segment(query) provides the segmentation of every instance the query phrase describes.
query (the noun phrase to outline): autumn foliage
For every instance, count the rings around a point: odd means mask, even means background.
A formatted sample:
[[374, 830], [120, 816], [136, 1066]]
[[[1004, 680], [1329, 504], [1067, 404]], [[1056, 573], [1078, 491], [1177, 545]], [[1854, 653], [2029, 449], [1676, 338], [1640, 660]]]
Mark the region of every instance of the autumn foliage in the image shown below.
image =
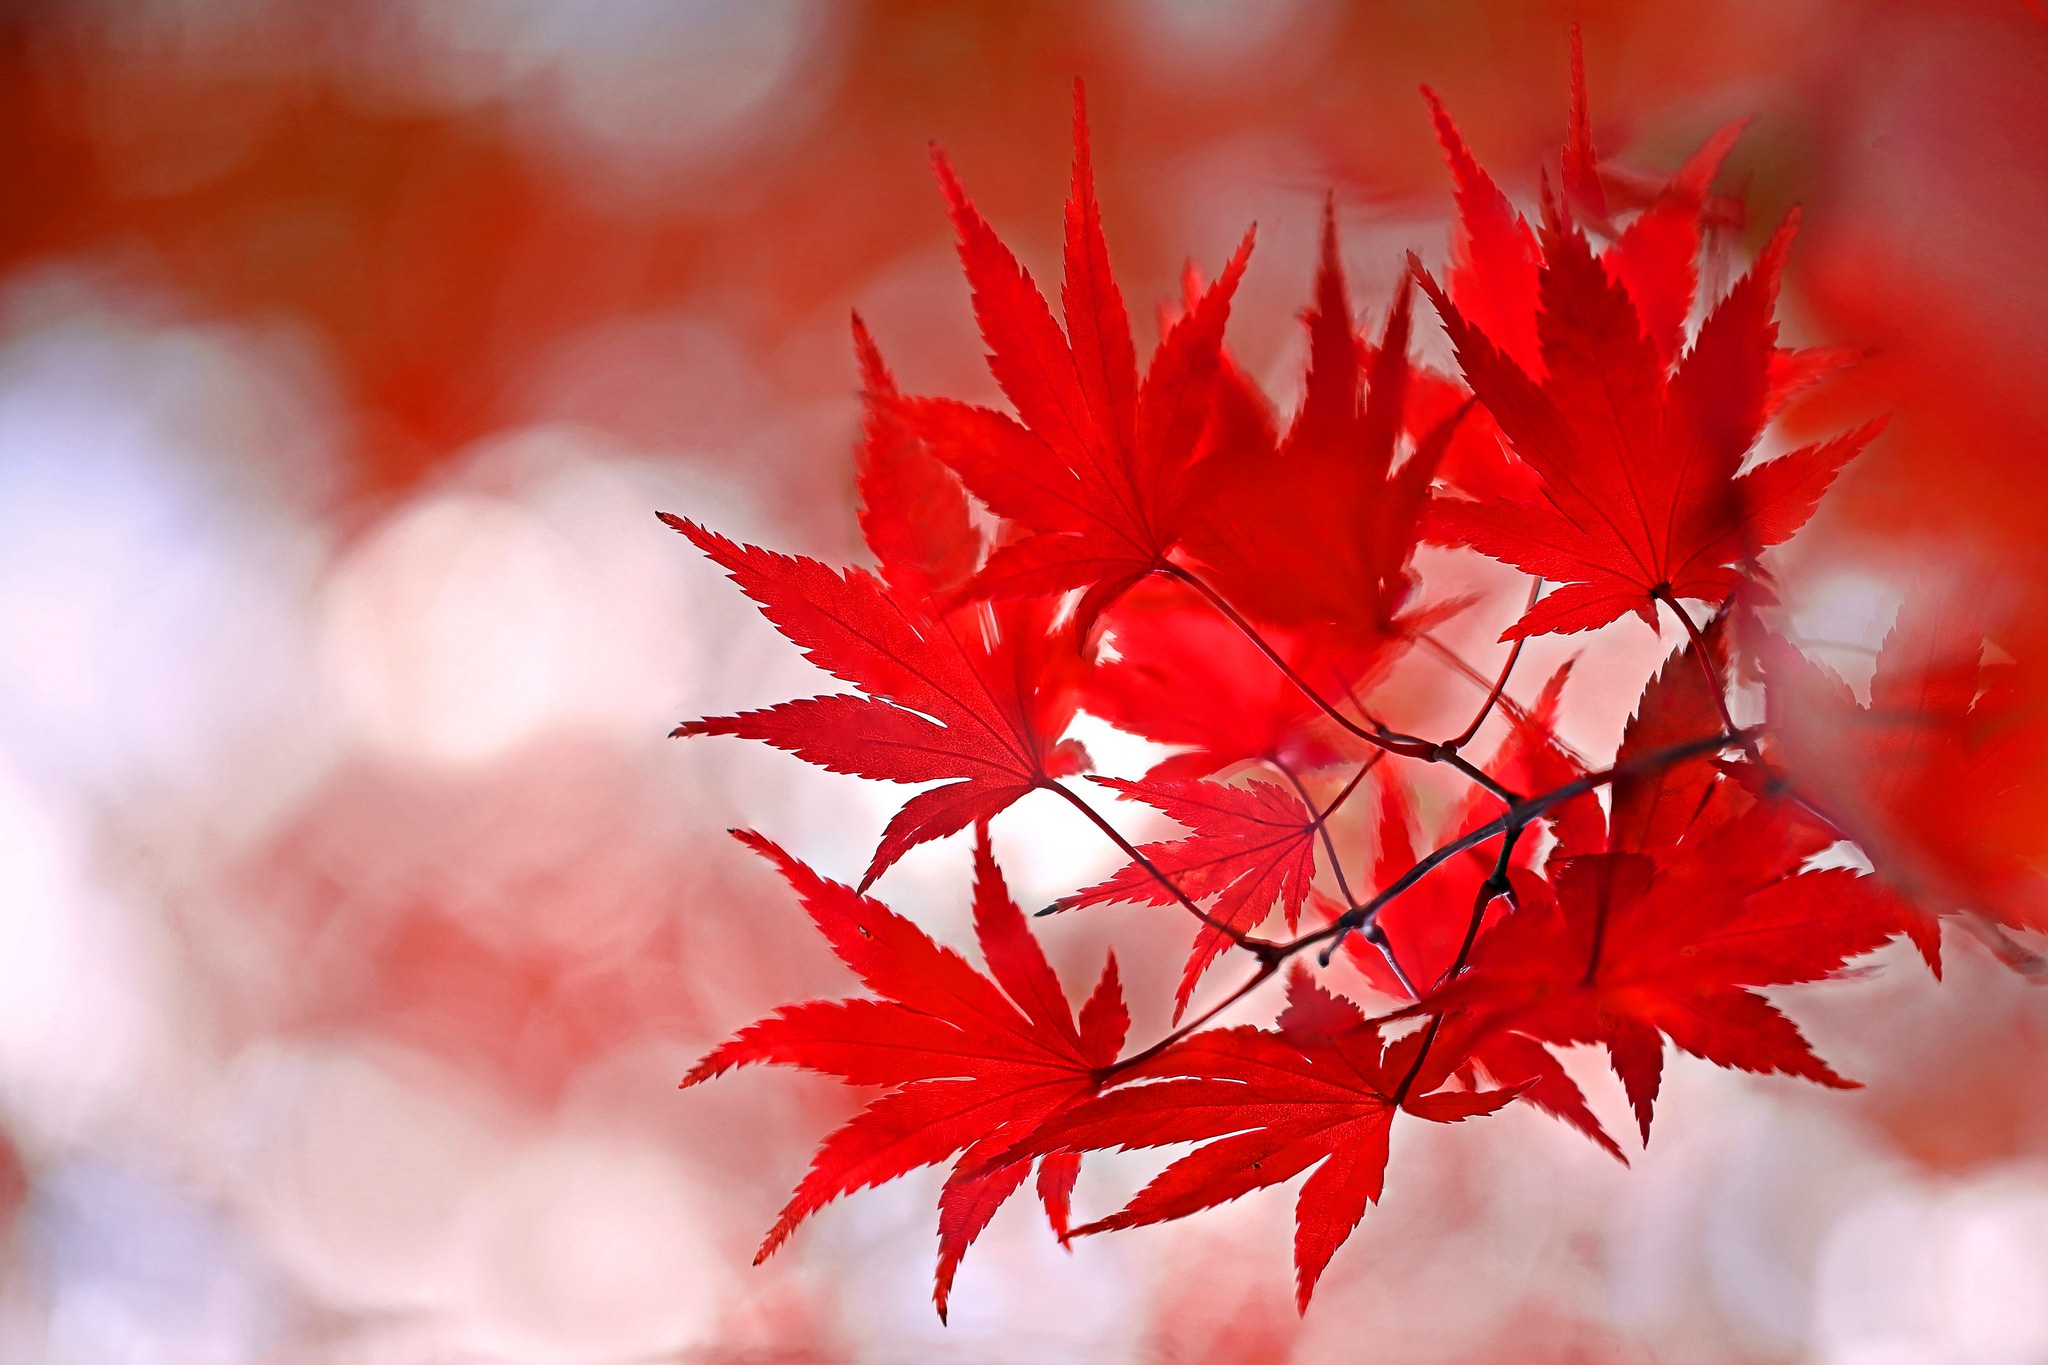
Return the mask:
[[[1459, 1123], [1528, 1103], [1625, 1160], [1554, 1049], [1602, 1046], [1647, 1141], [1669, 1045], [1713, 1065], [1851, 1087], [1761, 989], [1816, 980], [1901, 934], [1940, 972], [1939, 916], [1964, 915], [2019, 958], [2010, 930], [2048, 929], [2040, 888], [1999, 813], [2037, 730], [2011, 721], [2017, 660], [1991, 649], [1965, 595], [1931, 591], [1907, 602], [1864, 700], [1775, 629], [1769, 552], [1797, 533], [1882, 420], [1765, 457], [1764, 435], [1789, 398], [1846, 363], [1839, 353], [1782, 346], [1775, 304], [1798, 224], [1788, 215], [1733, 286], [1702, 300], [1702, 232], [1740, 212], [1713, 187], [1740, 126], [1725, 129], [1659, 186], [1609, 173], [1593, 144], [1577, 62], [1564, 149], [1530, 224], [1480, 166], [1440, 102], [1425, 90], [1456, 198], [1449, 269], [1410, 268], [1369, 327], [1350, 299], [1331, 214], [1306, 312], [1308, 368], [1290, 415], [1249, 378], [1224, 343], [1252, 234], [1206, 283], [1196, 270], [1142, 365], [1110, 263], [1079, 103], [1058, 314], [938, 155], [937, 175], [1005, 410], [903, 393], [858, 319], [853, 331], [864, 387], [860, 525], [878, 568], [841, 568], [736, 543], [683, 517], [663, 517], [725, 571], [807, 658], [853, 690], [685, 724], [676, 733], [755, 738], [834, 772], [923, 787], [906, 801], [854, 882], [829, 880], [756, 833], [738, 837], [772, 863], [869, 996], [786, 1006], [711, 1052], [684, 1085], [754, 1061], [802, 1066], [881, 1093], [825, 1141], [760, 1250], [765, 1258], [826, 1201], [943, 1162], [936, 1299], [942, 1316], [959, 1259], [1001, 1204], [1031, 1179], [1060, 1239], [1178, 1218], [1296, 1176], [1298, 1304], [1381, 1191], [1396, 1122]], [[1124, 853], [1122, 870], [1055, 902], [1048, 927], [1109, 901], [1148, 904], [1186, 920], [1190, 942], [1166, 1036], [1134, 1039], [1114, 958], [1078, 1010], [1053, 972], [989, 850], [988, 823], [1035, 790], [1069, 802]], [[1437, 628], [1471, 603], [1426, 584], [1414, 556], [1422, 543], [1483, 555], [1529, 575], [1527, 606], [1485, 669], [1460, 660], [1474, 715], [1457, 734], [1411, 736], [1382, 722], [1374, 692], [1425, 657], [1444, 673]], [[1575, 753], [1554, 730], [1569, 668], [1517, 702], [1514, 672], [1527, 638], [1587, 631], [1631, 616], [1677, 641], [1605, 761]], [[971, 830], [980, 970], [865, 893], [907, 850]], [[1077, 1219], [1069, 1200], [1088, 1152], [1194, 1144], [1116, 1212]], [[1175, 751], [1141, 780], [1097, 779], [1068, 726], [1082, 710]], [[1186, 832], [1134, 847], [1095, 808], [1105, 798], [1144, 803]], [[1207, 1025], [1270, 981], [1284, 1001], [1269, 1027]], [[1470, 793], [1447, 814], [1416, 799], [1423, 766], [1453, 769]], [[1439, 374], [1414, 359], [1413, 333], [1433, 318], [1450, 337], [1457, 373]], [[1243, 969], [1214, 1007], [1181, 1022], [1208, 974]], [[1337, 829], [1365, 830], [1370, 856], [1341, 860]]]

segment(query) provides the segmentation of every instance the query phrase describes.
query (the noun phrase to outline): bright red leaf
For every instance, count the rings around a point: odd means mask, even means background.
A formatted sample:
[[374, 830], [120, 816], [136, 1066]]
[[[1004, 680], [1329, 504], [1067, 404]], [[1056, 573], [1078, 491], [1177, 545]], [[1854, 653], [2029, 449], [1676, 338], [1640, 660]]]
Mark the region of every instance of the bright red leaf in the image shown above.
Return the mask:
[[765, 709], [686, 723], [673, 732], [679, 736], [730, 734], [763, 741], [831, 771], [890, 781], [944, 783], [911, 798], [886, 829], [860, 884], [866, 887], [908, 849], [989, 818], [1032, 790], [1084, 767], [1086, 752], [1059, 737], [1072, 715], [1080, 666], [1071, 631], [1054, 631], [1048, 606], [1025, 602], [944, 618], [902, 601], [864, 570], [836, 571], [816, 561], [737, 544], [682, 518], [662, 517], [722, 566], [779, 630], [817, 666], [867, 693], [801, 699]]
[[962, 585], [978, 566], [983, 550], [982, 537], [973, 525], [967, 498], [959, 479], [931, 453], [903, 417], [897, 385], [860, 317], [854, 316], [853, 331], [863, 387], [864, 428], [856, 469], [860, 524], [864, 540], [877, 557], [882, 577], [898, 600], [918, 602], [945, 597]]
[[[1397, 975], [1382, 950], [1358, 935], [1346, 939], [1346, 958], [1381, 992], [1402, 1001], [1414, 1000], [1409, 984], [1426, 995], [1446, 982], [1470, 926], [1477, 893], [1493, 871], [1498, 849], [1483, 844], [1450, 859], [1385, 908], [1376, 921], [1402, 974]], [[1520, 1099], [1573, 1126], [1618, 1159], [1626, 1159], [1591, 1111], [1578, 1086], [1547, 1047], [1506, 1030], [1480, 1031], [1467, 1037], [1468, 1069], [1496, 1085], [1519, 1091]], [[1543, 733], [1554, 718], [1566, 670], [1560, 670], [1531, 711], [1531, 723], [1519, 725], [1489, 767], [1509, 780], [1531, 777], [1530, 790], [1548, 790], [1577, 774]], [[1416, 840], [1417, 818], [1409, 787], [1397, 768], [1384, 764], [1378, 784], [1380, 805], [1372, 886], [1385, 887], [1416, 864], [1421, 852]], [[1476, 789], [1446, 835], [1459, 836], [1488, 822], [1499, 812], [1499, 801]], [[1598, 820], [1598, 807], [1588, 802], [1570, 802], [1557, 812], [1561, 844], [1584, 838], [1583, 821]], [[1484, 915], [1481, 929], [1493, 927], [1508, 911], [1506, 900], [1495, 898]], [[1519, 866], [1533, 864], [1536, 840], [1526, 837], [1518, 847]]]
[[1203, 462], [1203, 518], [1189, 536], [1190, 551], [1223, 597], [1259, 622], [1287, 628], [1315, 627], [1347, 645], [1391, 644], [1416, 623], [1403, 616], [1415, 606], [1411, 561], [1432, 479], [1463, 413], [1455, 409], [1397, 463], [1408, 412], [1410, 308], [1406, 284], [1396, 296], [1377, 348], [1366, 348], [1356, 333], [1332, 214], [1326, 213], [1314, 305], [1306, 315], [1310, 355], [1303, 401], [1284, 436], [1246, 423]]
[[[1355, 746], [1302, 690], [1208, 604], [1190, 600], [1175, 584], [1135, 590], [1113, 613], [1110, 640], [1117, 657], [1098, 661], [1085, 680], [1082, 707], [1123, 730], [1186, 750], [1162, 760], [1146, 775], [1150, 779], [1203, 777], [1248, 760], [1272, 760], [1301, 772], [1330, 765]], [[1263, 637], [1299, 673], [1336, 696], [1373, 680], [1386, 655], [1374, 649], [1334, 650], [1303, 634], [1267, 627]]]
[[1162, 339], [1140, 382], [1125, 304], [1111, 273], [1094, 186], [1086, 119], [1077, 88], [1073, 184], [1065, 222], [1064, 332], [1032, 279], [970, 201], [949, 161], [935, 152], [935, 166], [948, 202], [992, 372], [1017, 416], [939, 398], [910, 402], [902, 409], [933, 449], [992, 510], [1030, 533], [996, 549], [974, 582], [978, 592], [997, 597], [1042, 595], [1087, 588], [1078, 614], [1084, 632], [1105, 605], [1166, 563], [1185, 532], [1198, 452], [1215, 391], [1225, 321], [1252, 244], [1249, 233], [1223, 272]]
[[[875, 900], [823, 878], [767, 840], [747, 832], [738, 837], [777, 866], [835, 952], [878, 997], [786, 1005], [706, 1055], [683, 1079], [686, 1088], [740, 1065], [765, 1061], [824, 1072], [856, 1085], [891, 1088], [826, 1139], [756, 1256], [757, 1263], [773, 1253], [806, 1217], [837, 1197], [958, 1156], [940, 1198], [940, 1254], [934, 1297], [942, 1320], [958, 1261], [999, 1207], [1030, 1173], [1030, 1158], [988, 1164], [1048, 1118], [1095, 1092], [1122, 1045], [1129, 1024], [1113, 956], [1076, 1022], [1064, 991], [1000, 877], [983, 826], [977, 838], [974, 919], [988, 977]], [[1063, 1237], [1076, 1162], [1053, 1157], [1041, 1164], [1039, 1187], [1055, 1231]]]
[[1468, 972], [1427, 1002], [1434, 1009], [1471, 1011], [1487, 1022], [1544, 1042], [1605, 1044], [1646, 1139], [1662, 1070], [1662, 1037], [1718, 1066], [1798, 1076], [1835, 1087], [1852, 1086], [1816, 1057], [1794, 1024], [1750, 988], [1820, 979], [1887, 940], [1902, 928], [1897, 905], [1875, 880], [1844, 868], [1800, 873], [1799, 866], [1829, 840], [1761, 804], [1740, 817], [1656, 855], [1632, 852], [1580, 855], [1550, 864], [1547, 881], [1525, 872], [1513, 875], [1517, 909], [1480, 940]]
[[1878, 432], [1878, 423], [1739, 472], [1764, 423], [1776, 329], [1771, 316], [1792, 224], [1780, 228], [1756, 265], [1712, 312], [1694, 344], [1668, 376], [1626, 290], [1607, 275], [1579, 229], [1560, 222], [1546, 225], [1541, 280], [1543, 379], [1538, 383], [1480, 334], [1430, 276], [1417, 272], [1453, 339], [1467, 380], [1543, 483], [1543, 502], [1439, 500], [1429, 532], [1562, 584], [1506, 632], [1502, 638], [1593, 629], [1633, 610], [1654, 626], [1656, 601], [1667, 597], [1723, 601], [1742, 579], [1736, 568], [1801, 527], [1838, 470]]
[[1382, 1191], [1391, 1126], [1397, 1110], [1442, 1123], [1493, 1113], [1515, 1097], [1514, 1090], [1442, 1090], [1461, 1058], [1448, 1047], [1421, 1056], [1422, 1036], [1412, 1033], [1389, 1044], [1350, 1001], [1329, 993], [1298, 969], [1289, 977], [1289, 1002], [1274, 1031], [1240, 1028], [1197, 1033], [1119, 1078], [1149, 1082], [1118, 1089], [1066, 1112], [1042, 1127], [1025, 1151], [1132, 1149], [1196, 1142], [1209, 1144], [1176, 1161], [1117, 1213], [1074, 1230], [1079, 1235], [1172, 1220], [1293, 1178], [1314, 1167], [1297, 1201], [1295, 1249], [1298, 1306], [1304, 1311], [1325, 1266]]
[[[753, 835], [876, 998], [790, 1005], [709, 1055], [686, 1083], [756, 1060], [802, 1065], [886, 1092], [824, 1143], [762, 1251], [838, 1194], [944, 1161], [936, 1299], [942, 1315], [960, 1256], [1030, 1175], [1061, 1238], [1084, 1152], [1198, 1144], [1090, 1233], [1169, 1220], [1301, 1175], [1294, 1256], [1300, 1305], [1381, 1189], [1396, 1112], [1449, 1122], [1526, 1100], [1622, 1157], [1554, 1049], [1604, 1045], [1647, 1141], [1667, 1043], [1722, 1066], [1847, 1085], [1760, 990], [1828, 977], [1903, 929], [1937, 963], [1935, 921], [1899, 900], [2046, 929], [2040, 809], [2021, 784], [2048, 756], [2028, 642], [1987, 652], [1977, 614], [1916, 598], [1880, 654], [1868, 704], [1760, 625], [1772, 581], [1759, 556], [1795, 533], [1877, 424], [1764, 461], [1756, 447], [1789, 396], [1847, 361], [1844, 352], [1780, 348], [1774, 314], [1791, 222], [1693, 330], [1705, 236], [1743, 219], [1712, 187], [1742, 125], [1725, 127], [1668, 178], [1634, 174], [1600, 155], [1575, 36], [1569, 113], [1534, 231], [1425, 90], [1457, 192], [1457, 228], [1444, 285], [1417, 267], [1369, 328], [1353, 313], [1332, 212], [1325, 217], [1300, 401], [1288, 418], [1222, 346], [1245, 248], [1210, 286], [1193, 272], [1143, 372], [1109, 260], [1078, 93], [1059, 316], [973, 205], [943, 156], [937, 163], [990, 365], [1010, 411], [903, 395], [856, 318], [865, 418], [856, 472], [873, 575], [739, 545], [672, 517], [817, 665], [858, 689], [681, 727], [758, 738], [836, 772], [928, 784], [890, 824], [859, 888], [829, 883]], [[1176, 993], [1176, 1023], [1206, 971], [1236, 946], [1259, 964], [1230, 1009], [1292, 962], [1277, 1027], [1172, 1031], [1117, 1063], [1127, 1023], [1113, 963], [1077, 1021], [988, 852], [987, 818], [1086, 761], [1064, 734], [1077, 708], [1175, 751], [1141, 781], [1100, 780], [1187, 828], [1136, 850], [1095, 819], [1132, 862], [1055, 905], [1186, 903], [1200, 921]], [[1576, 753], [1557, 737], [1567, 662], [1526, 706], [1514, 700], [1517, 650], [1489, 664], [1466, 661], [1431, 628], [1476, 599], [1424, 592], [1423, 538], [1496, 558], [1550, 584], [1502, 639], [1582, 630], [1702, 599], [1719, 609], [1651, 677], [1609, 763]], [[860, 892], [904, 850], [977, 823], [975, 919], [986, 976]], [[1344, 957], [1397, 1006], [1376, 1020], [1310, 979], [1305, 965], [1342, 935]], [[1410, 357], [1414, 283], [1443, 318], [1465, 382], [1430, 373]], [[1396, 734], [1378, 714], [1470, 715], [1427, 694], [1445, 684], [1486, 694], [1464, 730]], [[1731, 690], [1763, 676], [1770, 723], [1730, 739]], [[1291, 938], [1251, 937], [1279, 911]], [[1853, 840], [1879, 875], [1845, 868]], [[1424, 772], [1466, 788], [1446, 801]]]

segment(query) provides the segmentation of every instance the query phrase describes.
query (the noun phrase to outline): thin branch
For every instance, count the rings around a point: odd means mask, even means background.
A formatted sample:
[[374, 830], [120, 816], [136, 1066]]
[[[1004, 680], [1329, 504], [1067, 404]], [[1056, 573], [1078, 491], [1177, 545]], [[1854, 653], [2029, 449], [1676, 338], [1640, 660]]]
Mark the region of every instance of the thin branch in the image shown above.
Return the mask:
[[1464, 758], [1452, 747], [1438, 746], [1438, 751], [1432, 761], [1441, 762], [1459, 772], [1511, 808], [1521, 802], [1524, 798], [1497, 781], [1484, 771]]
[[1319, 835], [1340, 893], [1348, 908], [1356, 908], [1358, 903], [1348, 884], [1327, 821], [1328, 814], [1339, 806], [1357, 786], [1364, 776], [1385, 755], [1383, 750], [1367, 760], [1327, 810], [1319, 810], [1307, 789], [1291, 766], [1276, 758], [1267, 760], [1287, 781], [1310, 814], [1313, 828]]
[[1382, 750], [1404, 757], [1448, 765], [1512, 807], [1520, 798], [1456, 752], [1455, 747], [1389, 730], [1375, 721], [1370, 728], [1351, 719], [1322, 695], [1260, 634], [1256, 627], [1205, 581], [1180, 566], [1168, 564], [1158, 571], [1191, 587], [1243, 634], [1305, 697], [1348, 732]]
[[[1448, 646], [1428, 632], [1418, 632], [1411, 638], [1433, 652], [1459, 675], [1480, 689], [1490, 688], [1491, 680]], [[1523, 723], [1532, 725], [1536, 722], [1533, 714], [1512, 698], [1503, 695], [1497, 704], [1499, 708]], [[1584, 766], [1585, 759], [1552, 732], [1548, 738], [1565, 755]]]
[[[1743, 731], [1735, 731], [1641, 755], [1523, 801], [1502, 816], [1432, 852], [1393, 885], [1323, 929], [1281, 944], [1248, 939], [1243, 945], [1259, 954], [1258, 972], [1223, 1001], [1142, 1052], [1120, 1060], [1101, 1074], [1104, 1079], [1151, 1058], [1195, 1031], [1277, 974], [1282, 962], [1313, 945], [1333, 939], [1318, 961], [1325, 966], [1345, 935], [1357, 928], [1371, 933], [1379, 910], [1437, 865], [1496, 836], [1507, 835], [1493, 875], [1481, 889], [1498, 884], [1505, 893], [1505, 866], [1520, 832], [1550, 806], [1596, 790], [1619, 779], [1666, 766], [1703, 753], [1743, 743], [1764, 732], [1762, 726]], [[1476, 939], [1478, 920], [1483, 917], [1483, 903], [1468, 931], [1455, 968], [1460, 971]], [[1416, 1002], [1372, 1021], [1384, 1022], [1413, 1016], [1421, 1008]], [[1111, 830], [1111, 837], [1128, 850], [1129, 844]], [[1416, 994], [1403, 975], [1403, 985]], [[1068, 793], [1085, 811], [1089, 808]]]
[[[1289, 766], [1277, 760], [1268, 760], [1286, 778], [1309, 811], [1324, 846], [1327, 858], [1346, 906], [1349, 911], [1359, 911], [1360, 905], [1344, 873], [1327, 822], [1328, 816], [1344, 803], [1366, 775], [1385, 755], [1385, 751], [1378, 751], [1362, 765], [1327, 808], [1318, 811], [1306, 788]], [[1415, 991], [1384, 933], [1375, 924], [1367, 933], [1368, 939], [1380, 952], [1399, 983], [1413, 995]]]
[[1326, 928], [1274, 946], [1283, 957], [1324, 940], [1333, 940], [1318, 958], [1325, 966], [1345, 935], [1372, 922], [1381, 908], [1449, 858], [1512, 830], [1519, 831], [1552, 806], [1641, 772], [1652, 771], [1693, 756], [1736, 745], [1747, 745], [1765, 730], [1760, 726], [1725, 733], [1633, 757], [1598, 772], [1588, 774], [1543, 794], [1522, 801], [1498, 818], [1467, 833], [1422, 858], [1409, 871], [1354, 912], [1349, 912]]

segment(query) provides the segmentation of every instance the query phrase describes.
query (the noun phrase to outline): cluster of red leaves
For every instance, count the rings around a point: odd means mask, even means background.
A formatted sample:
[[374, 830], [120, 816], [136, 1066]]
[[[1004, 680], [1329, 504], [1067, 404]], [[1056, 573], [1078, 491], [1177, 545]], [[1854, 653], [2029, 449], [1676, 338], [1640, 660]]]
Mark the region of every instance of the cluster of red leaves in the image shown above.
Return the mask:
[[[876, 997], [788, 1006], [710, 1053], [684, 1084], [754, 1061], [804, 1066], [883, 1093], [827, 1140], [761, 1249], [764, 1257], [825, 1201], [934, 1162], [953, 1163], [940, 1198], [939, 1312], [963, 1251], [1031, 1171], [1059, 1238], [1173, 1219], [1302, 1174], [1295, 1249], [1300, 1304], [1381, 1188], [1396, 1115], [1453, 1123], [1527, 1102], [1623, 1156], [1552, 1049], [1603, 1046], [1647, 1141], [1667, 1042], [1715, 1065], [1848, 1086], [1758, 989], [1821, 979], [1902, 932], [1939, 968], [1937, 914], [1976, 911], [2018, 928], [2042, 928], [2036, 884], [2000, 841], [1998, 798], [2032, 755], [1978, 631], [1958, 612], [1914, 604], [1885, 648], [1868, 704], [1761, 624], [1770, 582], [1758, 556], [1795, 533], [1877, 424], [1761, 461], [1757, 441], [1787, 396], [1840, 358], [1779, 347], [1773, 309], [1794, 223], [1774, 232], [1753, 267], [1692, 326], [1703, 229], [1738, 213], [1710, 188], [1740, 127], [1726, 129], [1660, 187], [1609, 173], [1594, 152], [1578, 65], [1558, 195], [1546, 188], [1534, 230], [1480, 167], [1434, 95], [1427, 97], [1456, 189], [1457, 237], [1442, 280], [1413, 263], [1375, 336], [1354, 315], [1331, 221], [1312, 291], [1304, 394], [1286, 421], [1223, 347], [1251, 236], [1207, 286], [1196, 279], [1141, 374], [1126, 307], [1111, 273], [1079, 104], [1059, 319], [940, 156], [936, 163], [992, 369], [1012, 411], [903, 395], [856, 319], [865, 404], [860, 523], [879, 574], [746, 547], [670, 517], [816, 665], [856, 689], [680, 727], [761, 740], [835, 772], [925, 785], [890, 823], [857, 888], [826, 880], [759, 836], [740, 837], [779, 867], [830, 944]], [[1473, 550], [1538, 578], [1506, 641], [1671, 613], [1689, 640], [1648, 684], [1612, 763], [1594, 768], [1557, 741], [1551, 726], [1569, 667], [1525, 705], [1506, 696], [1519, 642], [1470, 727], [1446, 741], [1394, 733], [1373, 712], [1372, 692], [1460, 601], [1429, 599], [1413, 562], [1421, 541]], [[1070, 803], [1124, 850], [1128, 865], [1052, 908], [1146, 902], [1197, 921], [1174, 1007], [1177, 1024], [1208, 969], [1242, 951], [1253, 975], [1214, 1010], [1135, 1052], [1113, 960], [1077, 1018], [994, 865], [987, 822], [1040, 789]], [[976, 826], [974, 918], [987, 976], [863, 893], [907, 849]], [[1142, 779], [1093, 782], [1169, 816], [1186, 834], [1139, 848], [1124, 841], [1073, 781], [1089, 758], [1065, 732], [1080, 709], [1177, 751]], [[1116, 1213], [1070, 1229], [1068, 1201], [1085, 1152], [1196, 1143]], [[1472, 787], [1425, 855], [1412, 777], [1426, 763], [1454, 768]], [[1412, 282], [1450, 335], [1461, 373], [1437, 375], [1411, 359]], [[1210, 1016], [1283, 973], [1288, 1001], [1273, 1027], [1203, 1028]], [[1346, 868], [1332, 826], [1374, 804], [1369, 863]], [[1390, 1002], [1375, 1018], [1310, 974], [1336, 957], [1358, 991]], [[1769, 721], [1738, 730], [1729, 697], [1761, 679]], [[1506, 732], [1483, 767], [1462, 754], [1492, 715]], [[1853, 842], [1880, 875], [1821, 856]], [[1291, 938], [1255, 937], [1277, 910]]]

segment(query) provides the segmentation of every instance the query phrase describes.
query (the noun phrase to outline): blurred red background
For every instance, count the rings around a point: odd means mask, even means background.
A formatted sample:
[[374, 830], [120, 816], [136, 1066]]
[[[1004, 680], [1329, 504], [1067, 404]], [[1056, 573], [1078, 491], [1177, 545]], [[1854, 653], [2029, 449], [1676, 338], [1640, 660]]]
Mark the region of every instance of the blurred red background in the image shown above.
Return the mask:
[[[801, 692], [808, 672], [651, 514], [668, 506], [777, 547], [855, 559], [849, 450], [858, 424], [846, 315], [858, 307], [913, 390], [990, 395], [925, 149], [937, 139], [1040, 279], [1053, 274], [1071, 79], [1087, 80], [1110, 243], [1132, 304], [1171, 298], [1185, 258], [1214, 267], [1253, 218], [1261, 241], [1232, 322], [1232, 346], [1255, 375], [1288, 375], [1323, 192], [1335, 189], [1362, 298], [1384, 298], [1407, 248], [1441, 259], [1451, 200], [1417, 84], [1440, 90], [1484, 160], [1526, 201], [1562, 133], [1569, 24], [1583, 23], [1600, 146], [1660, 171], [1730, 116], [1755, 116], [1723, 182], [1751, 205], [1727, 262], [1794, 202], [1806, 209], [1785, 308], [1794, 337], [1861, 347], [1867, 359], [1788, 417], [1790, 435], [1889, 410], [1895, 419], [1787, 557], [1795, 618], [1853, 674], [1916, 566], [1965, 564], [2001, 586], [2015, 639], [2039, 635], [2048, 422], [2048, 25], [2024, 1], [1738, 0], [1723, 5], [1151, 0], [1007, 6], [911, 0], [364, 0], [53, 0], [0, 13], [0, 910], [0, 1204], [8, 1221], [0, 1358], [49, 1361], [1208, 1360], [1754, 1360], [2022, 1362], [2048, 1359], [2048, 1008], [2025, 982], [1965, 950], [1940, 988], [1904, 960], [1800, 993], [1800, 1013], [1867, 1090], [1847, 1098], [1680, 1067], [1658, 1143], [1627, 1172], [1527, 1114], [1396, 1150], [1411, 1172], [1340, 1257], [1305, 1323], [1287, 1308], [1284, 1198], [1064, 1252], [1011, 1208], [968, 1259], [945, 1331], [927, 1307], [936, 1176], [851, 1200], [757, 1271], [750, 1251], [844, 1097], [807, 1077], [755, 1075], [679, 1096], [674, 1082], [705, 1045], [781, 1000], [841, 992], [840, 975], [775, 883], [729, 849], [726, 825], [760, 825], [830, 870], [857, 867], [887, 798], [740, 746], [664, 742], [675, 721]], [[1049, 897], [1107, 869], [1103, 853], [1028, 805], [997, 831], [1019, 895]], [[1056, 964], [1078, 974], [1110, 936], [1156, 999], [1173, 966], [1142, 913], [1110, 911], [1048, 933]], [[943, 935], [962, 928], [965, 853], [949, 845], [908, 858], [881, 889]], [[1101, 1202], [1125, 1170], [1108, 1160], [1080, 1192]]]

